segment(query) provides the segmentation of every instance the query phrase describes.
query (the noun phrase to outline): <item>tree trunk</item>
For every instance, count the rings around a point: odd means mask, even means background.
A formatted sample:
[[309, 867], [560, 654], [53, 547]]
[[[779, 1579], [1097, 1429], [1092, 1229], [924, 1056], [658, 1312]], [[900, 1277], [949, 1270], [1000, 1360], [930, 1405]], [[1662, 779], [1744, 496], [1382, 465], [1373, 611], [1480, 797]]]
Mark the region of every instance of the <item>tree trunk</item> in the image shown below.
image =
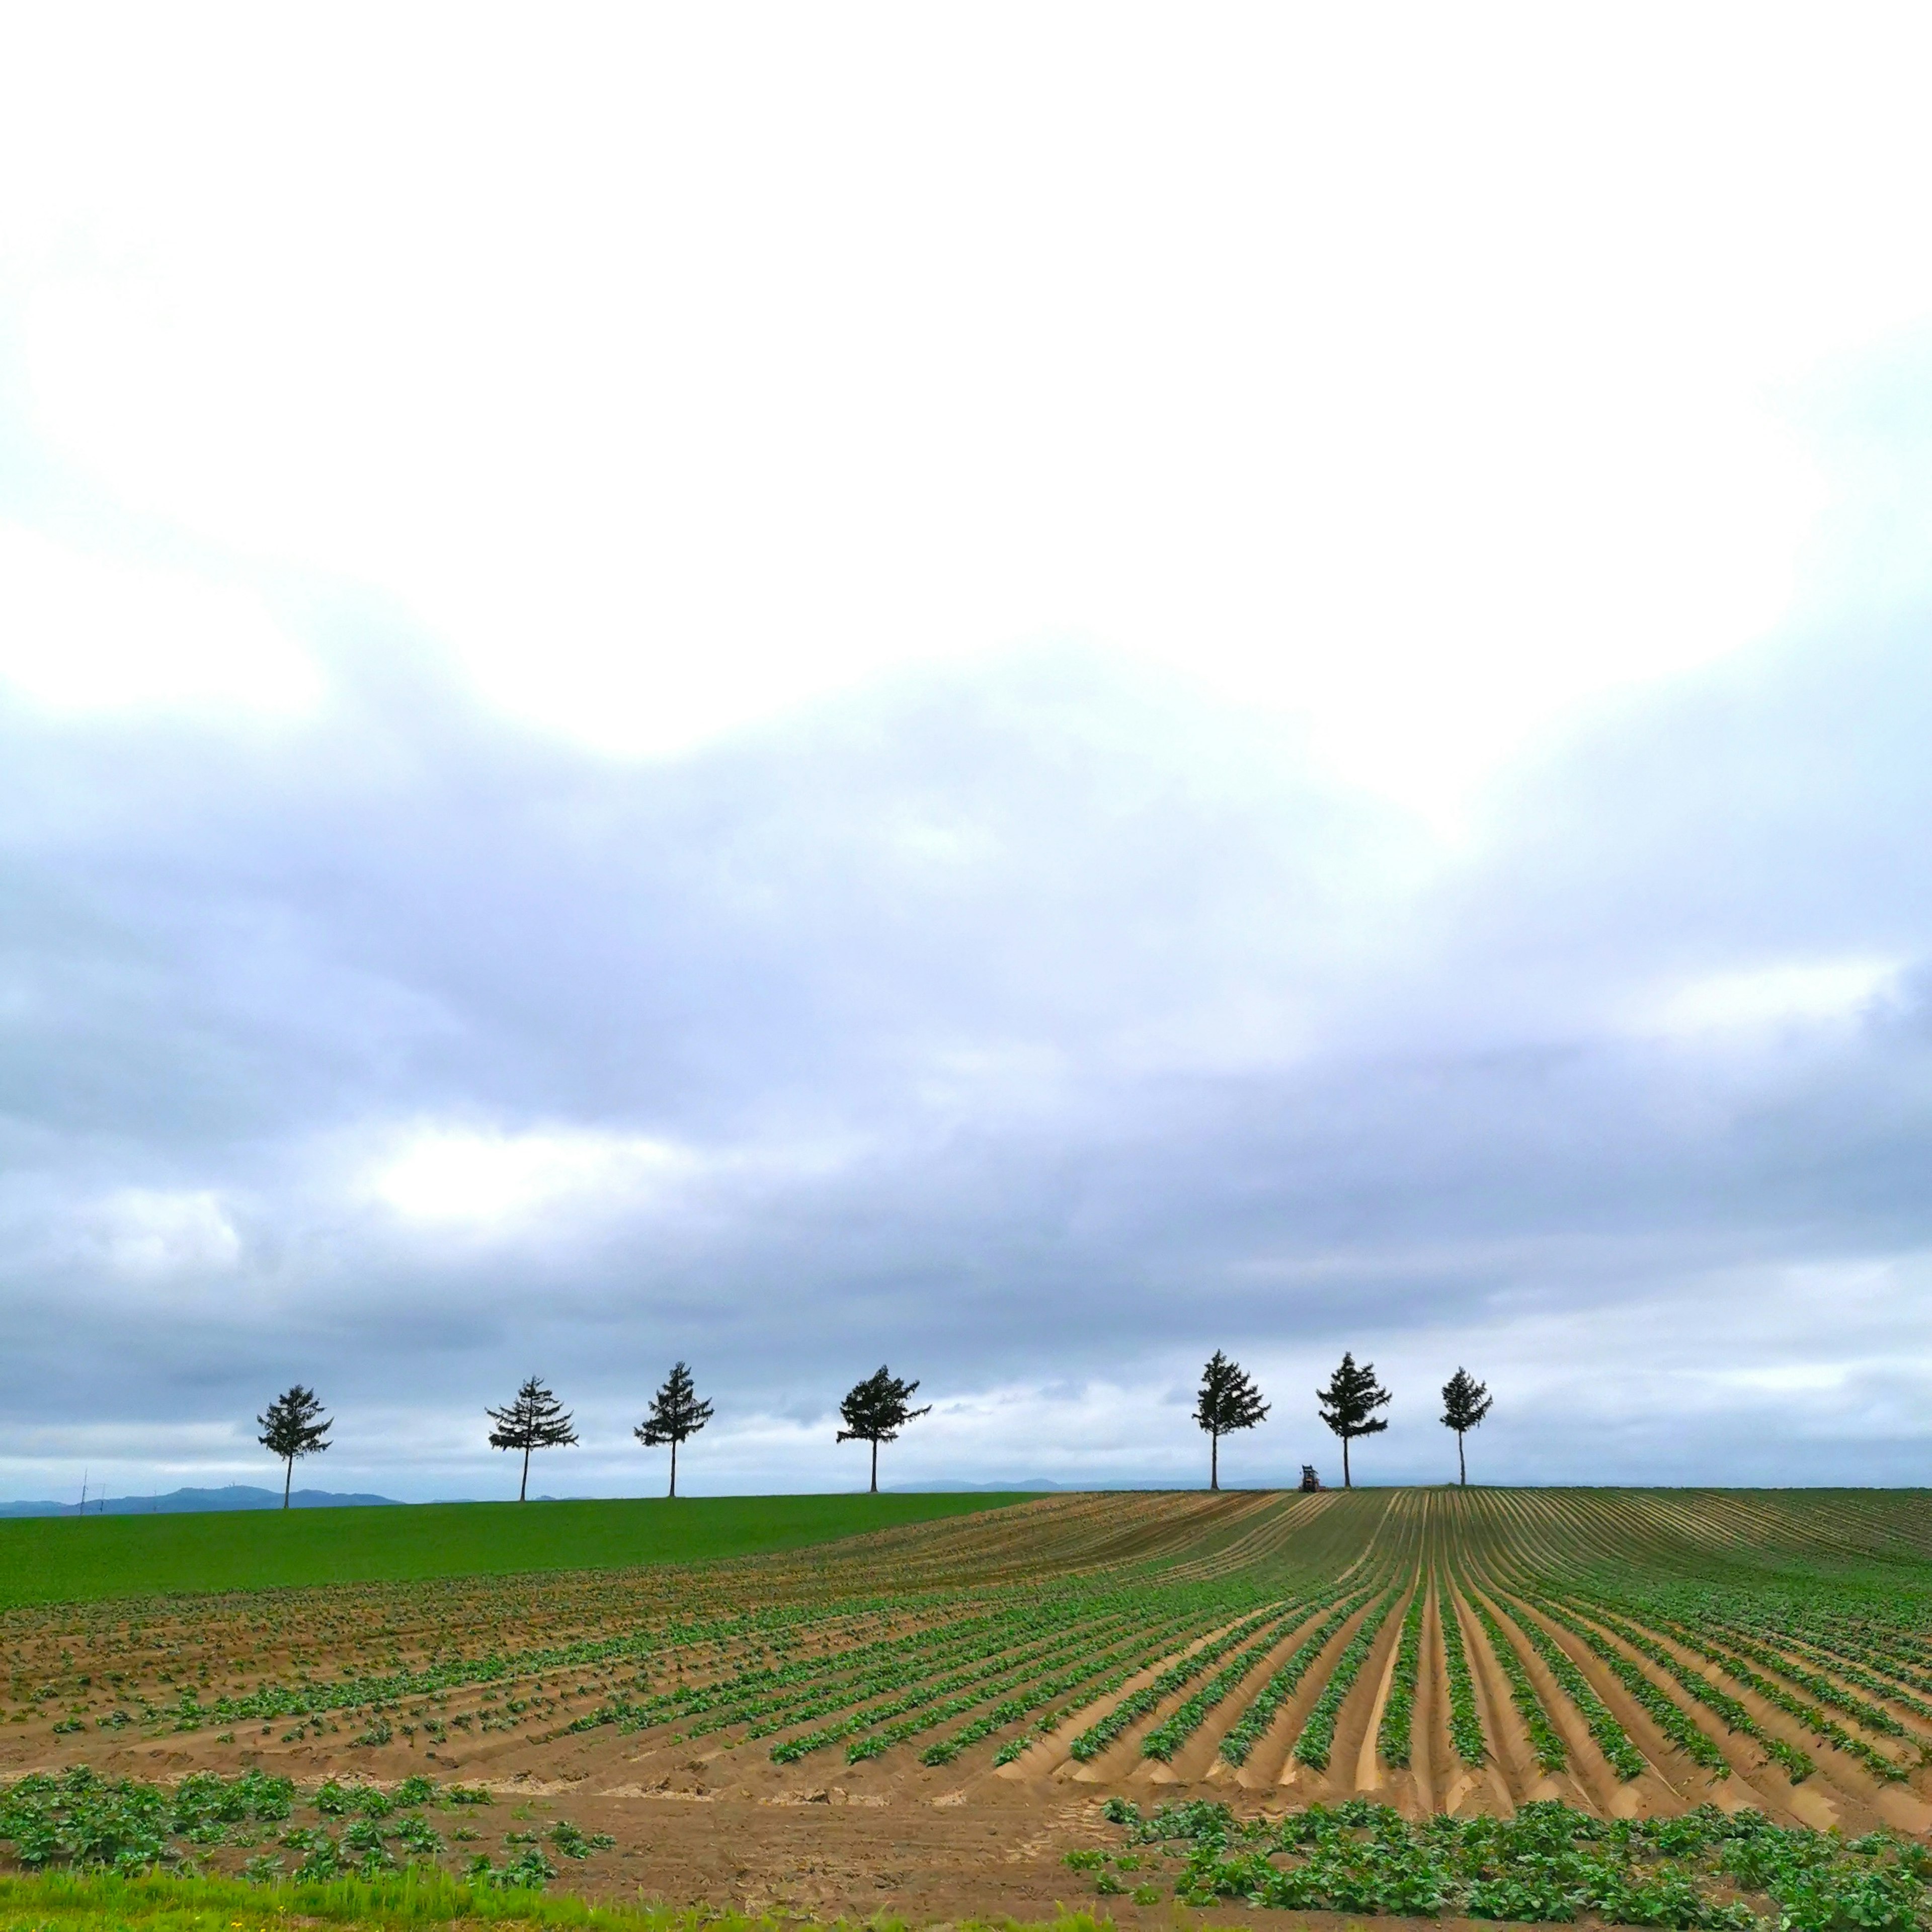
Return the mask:
[[530, 1453], [530, 1446], [526, 1443], [524, 1453], [521, 1480], [520, 1484], [519, 1503], [526, 1501], [527, 1478], [529, 1459]]
[[1345, 1435], [1342, 1438], [1344, 1455], [1345, 1473], [1345, 1489], [1352, 1487], [1349, 1469], [1349, 1438]]
[[872, 1440], [871, 1446], [871, 1480], [869, 1493], [876, 1494], [878, 1491], [877, 1478], [877, 1466], [878, 1442], [876, 1438]]
[[1466, 1486], [1466, 1466], [1464, 1452], [1464, 1437], [1463, 1432], [1458, 1430], [1458, 1442], [1460, 1481], [1462, 1486]]
[[290, 1506], [290, 1497], [292, 1483], [292, 1456], [285, 1459], [285, 1484], [284, 1508], [286, 1510]]
[[1210, 1434], [1210, 1490], [1218, 1491], [1218, 1433]]
[[677, 1449], [677, 1441], [673, 1437], [670, 1444], [671, 1452], [669, 1493], [670, 1497], [674, 1498], [676, 1495], [676, 1469]]

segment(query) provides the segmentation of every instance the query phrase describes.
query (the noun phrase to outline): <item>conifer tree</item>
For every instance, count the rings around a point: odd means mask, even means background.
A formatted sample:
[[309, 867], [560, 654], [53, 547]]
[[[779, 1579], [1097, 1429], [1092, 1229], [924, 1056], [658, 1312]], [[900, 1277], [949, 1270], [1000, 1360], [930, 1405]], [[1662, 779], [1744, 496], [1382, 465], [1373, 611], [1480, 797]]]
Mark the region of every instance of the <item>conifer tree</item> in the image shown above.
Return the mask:
[[1356, 1366], [1351, 1352], [1346, 1352], [1327, 1388], [1316, 1390], [1321, 1419], [1342, 1440], [1344, 1454], [1345, 1488], [1352, 1487], [1348, 1448], [1352, 1440], [1386, 1430], [1387, 1420], [1373, 1419], [1373, 1411], [1390, 1403], [1391, 1394], [1376, 1383], [1372, 1363]]
[[523, 1460], [519, 1502], [526, 1501], [528, 1463], [532, 1450], [574, 1444], [579, 1440], [571, 1426], [572, 1417], [563, 1409], [554, 1394], [532, 1375], [523, 1384], [512, 1403], [502, 1409], [486, 1408], [486, 1415], [499, 1426], [488, 1436], [489, 1445], [499, 1450], [520, 1450]]
[[854, 1387], [841, 1403], [841, 1416], [847, 1426], [837, 1432], [837, 1442], [865, 1439], [872, 1445], [871, 1493], [877, 1493], [877, 1458], [879, 1444], [896, 1440], [898, 1432], [908, 1421], [930, 1413], [931, 1404], [915, 1410], [908, 1407], [909, 1399], [920, 1385], [917, 1381], [908, 1382], [892, 1376], [885, 1364], [878, 1372]]
[[1194, 1419], [1203, 1430], [1210, 1434], [1210, 1490], [1218, 1491], [1218, 1444], [1221, 1436], [1251, 1428], [1268, 1414], [1269, 1407], [1249, 1376], [1218, 1348], [1205, 1366]]
[[1464, 1453], [1464, 1437], [1466, 1431], [1479, 1425], [1493, 1405], [1485, 1384], [1478, 1382], [1460, 1366], [1443, 1388], [1444, 1413], [1441, 1419], [1444, 1426], [1454, 1430], [1457, 1435], [1460, 1481], [1466, 1486], [1466, 1465]]
[[260, 1444], [285, 1462], [284, 1510], [289, 1508], [293, 1461], [298, 1457], [326, 1450], [332, 1445], [326, 1439], [333, 1418], [321, 1418], [321, 1406], [313, 1390], [297, 1384], [272, 1402], [266, 1412], [257, 1417]]
[[713, 1414], [712, 1405], [696, 1398], [694, 1381], [687, 1365], [681, 1360], [675, 1364], [664, 1384], [652, 1398], [646, 1420], [633, 1430], [637, 1439], [646, 1448], [669, 1444], [671, 1450], [669, 1496], [676, 1496], [677, 1446], [702, 1429]]

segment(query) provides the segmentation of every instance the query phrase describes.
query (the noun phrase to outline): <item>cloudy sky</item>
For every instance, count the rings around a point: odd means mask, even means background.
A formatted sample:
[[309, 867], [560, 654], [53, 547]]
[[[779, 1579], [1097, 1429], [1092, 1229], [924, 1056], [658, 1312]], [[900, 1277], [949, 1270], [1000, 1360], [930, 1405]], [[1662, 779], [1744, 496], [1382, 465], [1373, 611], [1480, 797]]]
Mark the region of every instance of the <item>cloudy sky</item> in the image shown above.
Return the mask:
[[302, 1478], [409, 1498], [514, 1493], [482, 1416], [535, 1370], [574, 1407], [585, 1440], [532, 1476], [551, 1493], [646, 1492], [664, 1472], [628, 1432], [672, 1359], [688, 1358], [718, 1413], [681, 1471], [694, 1491], [858, 1485], [864, 1453], [832, 1442], [838, 1396], [884, 1359], [938, 1405], [887, 1456], [886, 1480], [1183, 1480], [1205, 1471], [1191, 1386], [1216, 1346], [1257, 1372], [1274, 1412], [1222, 1458], [1235, 1481], [1338, 1472], [1312, 1390], [1348, 1347], [1396, 1394], [1364, 1476], [1437, 1480], [1454, 1468], [1435, 1391], [1463, 1363], [1496, 1394], [1472, 1465], [1494, 1480], [1922, 1482], [1932, 1474], [1932, 144], [1921, 91], [1932, 32], [1916, 9], [1087, 7], [13, 10], [0, 33], [0, 1498], [273, 1478], [251, 1418], [298, 1378], [334, 1410], [338, 1447]]

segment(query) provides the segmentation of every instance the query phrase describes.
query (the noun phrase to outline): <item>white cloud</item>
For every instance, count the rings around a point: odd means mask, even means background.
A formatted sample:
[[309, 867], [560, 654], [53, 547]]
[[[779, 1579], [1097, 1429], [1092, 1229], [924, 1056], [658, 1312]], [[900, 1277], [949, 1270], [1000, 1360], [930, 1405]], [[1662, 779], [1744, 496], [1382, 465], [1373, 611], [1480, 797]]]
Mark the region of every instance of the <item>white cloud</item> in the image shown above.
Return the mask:
[[232, 1269], [242, 1255], [242, 1239], [218, 1196], [209, 1191], [175, 1191], [131, 1188], [118, 1191], [98, 1204], [91, 1217], [92, 1236], [108, 1265], [118, 1274], [139, 1278], [226, 1272]]
[[431, 1126], [417, 1130], [381, 1163], [370, 1178], [374, 1193], [395, 1212], [409, 1220], [496, 1229], [543, 1214], [566, 1216], [636, 1206], [658, 1196], [666, 1182], [690, 1172], [694, 1164], [688, 1154], [662, 1141], [571, 1128], [502, 1133], [472, 1129]]
[[413, 606], [503, 708], [606, 747], [674, 751], [900, 664], [1075, 634], [1301, 721], [1316, 750], [1347, 776], [1438, 815], [1552, 718], [1617, 686], [1672, 675], [1761, 635], [1790, 602], [1825, 488], [1780, 416], [1780, 386], [1932, 308], [1932, 262], [1906, 248], [1932, 147], [1914, 88], [1923, 21], [1881, 16], [1823, 36], [1758, 14], [1622, 17], [1616, 33], [1529, 9], [1371, 22], [1257, 11], [1205, 21], [1087, 8], [944, 20], [862, 7], [737, 20], [604, 13], [534, 32], [463, 16], [458, 86], [446, 20], [322, 35], [275, 17], [124, 21], [111, 58], [92, 33], [44, 23], [1, 113], [0, 175], [42, 184], [0, 227], [20, 286], [26, 394], [47, 445], [115, 497], [242, 550], [349, 574]]
[[0, 678], [39, 705], [62, 713], [112, 712], [139, 708], [226, 711], [286, 717], [312, 712], [324, 694], [315, 663], [277, 625], [258, 596], [181, 571], [158, 569], [115, 556], [68, 548], [27, 529], [0, 525]]
[[1856, 958], [1780, 962], [1700, 976], [1673, 984], [1647, 999], [1640, 1010], [1637, 1023], [1643, 1029], [1684, 1034], [1848, 1020], [1865, 1011], [1898, 977], [1904, 963], [1898, 959]]

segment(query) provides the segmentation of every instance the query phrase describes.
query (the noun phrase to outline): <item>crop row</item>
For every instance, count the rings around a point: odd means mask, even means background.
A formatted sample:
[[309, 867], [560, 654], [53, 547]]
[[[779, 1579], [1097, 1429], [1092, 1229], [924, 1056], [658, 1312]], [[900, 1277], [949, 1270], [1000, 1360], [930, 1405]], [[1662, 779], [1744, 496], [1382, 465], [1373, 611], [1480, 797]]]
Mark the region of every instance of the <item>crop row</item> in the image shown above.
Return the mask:
[[1249, 1618], [1218, 1640], [1195, 1651], [1139, 1690], [1128, 1695], [1114, 1709], [1081, 1733], [1070, 1747], [1072, 1756], [1084, 1762], [1096, 1756], [1135, 1722], [1174, 1691], [1192, 1681], [1261, 1629], [1277, 1624], [1299, 1610], [1278, 1604]]
[[[1053, 1665], [1070, 1652], [1084, 1648], [1090, 1640], [1082, 1630], [1062, 1630], [1016, 1649], [1005, 1634], [919, 1664], [854, 1676], [806, 1699], [766, 1714], [748, 1726], [746, 1738], [754, 1738], [829, 1714], [848, 1712], [854, 1714], [812, 1734], [815, 1741], [804, 1748], [812, 1750], [866, 1725], [930, 1703], [933, 1699]], [[774, 1760], [784, 1762], [805, 1753], [786, 1744], [773, 1748]], [[882, 1706], [874, 1700], [896, 1691], [904, 1694]]]
[[1342, 1703], [1367, 1659], [1396, 1599], [1393, 1592], [1370, 1612], [1336, 1660], [1326, 1685], [1312, 1706], [1292, 1750], [1294, 1759], [1316, 1769], [1327, 1768], [1336, 1719]]
[[[633, 1700], [620, 1694], [608, 1696], [596, 1710], [578, 1717], [566, 1729], [580, 1733], [610, 1724], [626, 1733], [665, 1723], [685, 1723], [692, 1736], [748, 1721], [824, 1694], [826, 1687], [845, 1677], [885, 1678], [897, 1665], [901, 1682], [910, 1682], [934, 1667], [967, 1654], [986, 1654], [1020, 1640], [1017, 1626], [1030, 1621], [1036, 1628], [1064, 1623], [1079, 1616], [1081, 1606], [1062, 1601], [1028, 1616], [1006, 1610], [963, 1618], [945, 1615], [957, 1599], [926, 1600], [914, 1606], [900, 1601], [892, 1605], [897, 1616], [921, 1615], [920, 1626], [908, 1632], [813, 1652], [778, 1665], [748, 1665], [724, 1676]], [[842, 1616], [823, 1621], [846, 1627], [851, 1620]], [[880, 1681], [873, 1694], [893, 1686]]]
[[1808, 1659], [1819, 1661], [1863, 1689], [1901, 1706], [1924, 1719], [1932, 1720], [1932, 1705], [1887, 1677], [1876, 1674], [1882, 1666], [1869, 1668], [1849, 1659], [1844, 1650], [1816, 1637], [1787, 1632], [1779, 1634], [1778, 1642]]
[[[1238, 1653], [1143, 1738], [1142, 1756], [1167, 1762], [1204, 1722], [1208, 1713], [1266, 1659], [1281, 1640], [1280, 1629], [1271, 1629], [1260, 1641]], [[1304, 1603], [1296, 1606], [1300, 1614], [1306, 1615], [1312, 1606]]]
[[[1316, 1804], [1282, 1818], [1237, 1820], [1227, 1805], [1200, 1802], [1163, 1807], [1148, 1817], [1125, 1800], [1109, 1800], [1106, 1812], [1136, 1849], [1114, 1860], [1118, 1868], [1142, 1870], [1148, 1858], [1180, 1857], [1175, 1899], [1198, 1909], [1222, 1904], [1359, 1916], [1379, 1914], [1550, 1924], [1578, 1921], [1704, 1932], [1912, 1932], [1932, 1921], [1932, 1878], [1923, 1846], [1905, 1834], [1880, 1831], [1854, 1837], [1779, 1826], [1754, 1810], [1729, 1814], [1708, 1805], [1677, 1818], [1602, 1820], [1554, 1801], [1524, 1804], [1508, 1820], [1478, 1815], [1407, 1821], [1391, 1808], [1358, 1798], [1333, 1808]], [[1120, 1888], [1106, 1874], [1102, 1888]]]
[[1337, 1605], [1262, 1688], [1220, 1744], [1220, 1756], [1236, 1768], [1244, 1763], [1256, 1744], [1267, 1731], [1280, 1707], [1294, 1693], [1302, 1679], [1338, 1630], [1370, 1600], [1370, 1592], [1362, 1591]]
[[1686, 1619], [1678, 1628], [1697, 1630], [1700, 1634], [1710, 1634], [1726, 1647], [1755, 1663], [1766, 1666], [1792, 1684], [1810, 1693], [1820, 1703], [1840, 1709], [1867, 1728], [1883, 1735], [1903, 1738], [1910, 1736], [1907, 1727], [1892, 1714], [1844, 1688], [1831, 1680], [1756, 1640], [1727, 1622], [1714, 1619]]
[[1422, 1635], [1428, 1591], [1426, 1578], [1418, 1578], [1401, 1628], [1395, 1666], [1378, 1733], [1378, 1752], [1385, 1763], [1404, 1768], [1410, 1763], [1414, 1708], [1419, 1684]]
[[1647, 1764], [1616, 1718], [1601, 1701], [1576, 1664], [1532, 1617], [1508, 1611], [1511, 1622], [1524, 1634], [1564, 1694], [1582, 1717], [1592, 1738], [1618, 1778], [1627, 1781], [1642, 1774]]
[[1486, 1762], [1488, 1753], [1460, 1622], [1456, 1611], [1452, 1580], [1444, 1580], [1450, 1585], [1438, 1593], [1439, 1622], [1442, 1637], [1450, 1710], [1449, 1731], [1457, 1754], [1466, 1765], [1478, 1768]]
[[[864, 1679], [802, 1707], [790, 1721], [802, 1721], [843, 1708], [848, 1714], [771, 1747], [772, 1761], [785, 1764], [913, 1711], [926, 1715], [963, 1692], [970, 1692], [965, 1701], [944, 1708], [932, 1721], [939, 1722], [985, 1700], [990, 1687], [1008, 1685], [1086, 1646], [1083, 1634], [1060, 1634], [1018, 1653], [1003, 1648], [992, 1656], [976, 1658], [968, 1667], [935, 1678], [926, 1672], [914, 1673], [911, 1689], [905, 1690], [908, 1675], [902, 1670]], [[901, 1690], [904, 1694], [883, 1705], [871, 1700], [889, 1688]], [[754, 1726], [747, 1735], [756, 1738], [779, 1726], [771, 1723]]]
[[[1577, 1637], [1610, 1669], [1673, 1744], [1717, 1777], [1728, 1778], [1730, 1767], [1720, 1748], [1640, 1667], [1600, 1633], [1558, 1603], [1547, 1598], [1536, 1600], [1536, 1609]], [[1732, 1729], [1762, 1736], [1743, 1706], [1654, 1646], [1654, 1659], [1700, 1701], [1724, 1717]]]
[[1070, 1654], [1088, 1652], [1094, 1640], [1086, 1630], [1065, 1631], [1020, 1652], [1004, 1652], [973, 1667], [920, 1684], [907, 1694], [884, 1705], [869, 1704], [838, 1721], [772, 1747], [772, 1761], [788, 1763], [859, 1732], [878, 1730], [878, 1736], [848, 1748], [848, 1762], [878, 1755], [894, 1744], [971, 1709], [1003, 1690], [1024, 1684], [1044, 1668], [1049, 1670], [1065, 1662]]
[[[920, 1755], [922, 1762], [932, 1766], [951, 1762], [973, 1744], [1072, 1690], [1087, 1686], [1085, 1702], [1094, 1702], [1145, 1666], [1150, 1658], [1165, 1654], [1182, 1632], [1198, 1624], [1196, 1612], [1118, 1642], [1114, 1648], [1082, 1659], [1076, 1666], [1054, 1677], [1039, 1680], [992, 1707], [952, 1736], [932, 1745]], [[1067, 1713], [1062, 1712], [1031, 1728], [1028, 1738], [1055, 1727]]]
[[1511, 1703], [1523, 1720], [1536, 1763], [1546, 1774], [1566, 1769], [1568, 1754], [1562, 1737], [1552, 1724], [1522, 1658], [1491, 1609], [1473, 1594], [1468, 1599], [1488, 1639], [1492, 1654], [1508, 1682]]
[[[1876, 1775], [1886, 1781], [1903, 1780], [1908, 1771], [1814, 1706], [1807, 1704], [1787, 1687], [1767, 1677], [1698, 1632], [1680, 1624], [1666, 1627], [1672, 1638], [1715, 1664], [1728, 1676], [1758, 1694], [1835, 1748], [1857, 1759]], [[1668, 1654], [1658, 1645], [1604, 1615], [1605, 1625], [1669, 1667]], [[1782, 1762], [1793, 1748], [1766, 1736], [1748, 1720], [1732, 1728], [1751, 1730]], [[1812, 1766], [1808, 1756], [1804, 1760], [1808, 1775]]]

